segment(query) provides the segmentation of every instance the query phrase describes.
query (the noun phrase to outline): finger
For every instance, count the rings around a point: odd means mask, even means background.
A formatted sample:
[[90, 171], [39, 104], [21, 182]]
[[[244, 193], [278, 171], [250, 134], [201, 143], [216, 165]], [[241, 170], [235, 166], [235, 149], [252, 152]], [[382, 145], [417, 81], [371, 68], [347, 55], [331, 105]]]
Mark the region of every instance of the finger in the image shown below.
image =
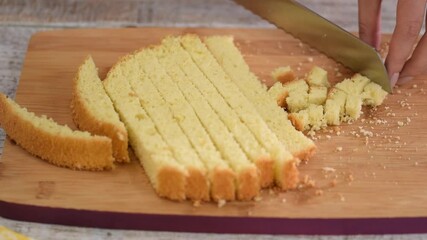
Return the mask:
[[400, 80], [399, 78], [398, 83], [402, 84], [406, 82], [409, 82], [415, 76], [427, 73], [427, 37], [426, 33], [425, 33], [422, 38], [421, 38], [412, 55], [410, 59], [406, 62], [400, 75]]
[[393, 33], [390, 44], [388, 56], [387, 57], [385, 63], [389, 76], [394, 76], [402, 71], [404, 64], [412, 53], [413, 47], [417, 40], [424, 19], [426, 0], [399, 0], [397, 6], [397, 15], [396, 26]]
[[359, 12], [358, 11], [359, 24], [359, 35], [360, 39], [377, 49], [381, 48], [380, 47], [381, 35], [381, 4], [382, 0], [358, 0], [358, 6]]

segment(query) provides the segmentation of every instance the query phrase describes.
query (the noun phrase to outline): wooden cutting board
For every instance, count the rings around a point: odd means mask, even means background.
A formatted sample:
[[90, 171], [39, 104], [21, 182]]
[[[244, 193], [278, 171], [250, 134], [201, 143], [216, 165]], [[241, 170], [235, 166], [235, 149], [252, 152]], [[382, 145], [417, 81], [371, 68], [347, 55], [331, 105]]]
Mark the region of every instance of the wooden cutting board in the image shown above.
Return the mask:
[[[328, 129], [314, 136], [319, 151], [309, 162], [300, 166], [302, 177], [306, 175], [315, 181], [315, 186], [287, 192], [263, 191], [258, 201], [244, 202], [231, 202], [221, 207], [211, 203], [203, 203], [197, 207], [190, 202], [174, 202], [156, 197], [142, 169], [133, 156], [131, 163], [107, 172], [95, 172], [75, 171], [53, 166], [31, 155], [7, 139], [0, 165], [0, 215], [20, 220], [112, 228], [215, 232], [329, 234], [427, 232], [427, 143], [425, 123], [427, 115], [426, 75], [405, 86], [400, 87], [376, 111], [368, 110], [362, 118], [353, 124]], [[60, 123], [75, 127], [71, 119], [70, 106], [72, 80], [78, 66], [89, 53], [93, 56], [102, 78], [119, 57], [136, 49], [160, 42], [165, 36], [192, 33], [202, 35], [233, 35], [253, 71], [264, 81], [271, 85], [270, 73], [275, 67], [291, 65], [300, 78], [316, 64], [328, 70], [330, 79], [335, 82], [351, 74], [348, 70], [280, 30], [251, 29], [132, 28], [128, 29], [86, 29], [53, 31], [37, 33], [31, 38], [16, 96], [17, 102], [38, 114], [45, 114]]]

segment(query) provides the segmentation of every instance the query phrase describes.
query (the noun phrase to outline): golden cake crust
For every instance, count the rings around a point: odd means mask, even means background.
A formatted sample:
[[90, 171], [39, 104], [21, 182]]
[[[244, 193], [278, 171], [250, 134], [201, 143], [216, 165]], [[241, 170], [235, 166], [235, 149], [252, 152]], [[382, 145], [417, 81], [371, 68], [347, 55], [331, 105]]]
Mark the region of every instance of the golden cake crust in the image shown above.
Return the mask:
[[28, 120], [19, 115], [14, 106], [10, 103], [5, 95], [0, 94], [0, 125], [5, 130], [9, 137], [19, 145], [30, 153], [43, 159], [50, 163], [58, 166], [81, 170], [94, 170], [92, 171], [111, 169], [113, 168], [112, 148], [111, 139], [101, 136], [92, 136], [88, 138], [77, 136], [62, 136], [45, 131], [42, 127], [38, 127]]

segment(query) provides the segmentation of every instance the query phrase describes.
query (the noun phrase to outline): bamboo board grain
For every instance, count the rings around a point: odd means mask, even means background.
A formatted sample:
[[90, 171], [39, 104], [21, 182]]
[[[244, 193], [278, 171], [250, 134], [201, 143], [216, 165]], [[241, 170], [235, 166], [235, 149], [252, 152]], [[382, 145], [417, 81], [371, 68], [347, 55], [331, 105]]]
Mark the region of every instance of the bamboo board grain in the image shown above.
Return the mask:
[[[307, 175], [316, 181], [316, 187], [287, 192], [265, 191], [261, 193], [261, 201], [243, 202], [231, 202], [220, 208], [214, 204], [204, 203], [199, 207], [194, 207], [191, 202], [174, 202], [159, 198], [155, 194], [141, 168], [133, 156], [132, 164], [120, 166], [111, 172], [94, 172], [74, 171], [53, 166], [27, 153], [7, 139], [0, 165], [0, 202], [27, 206], [50, 207], [56, 209], [72, 209], [131, 214], [149, 214], [171, 216], [241, 217], [245, 219], [356, 219], [379, 218], [427, 218], [427, 143], [425, 123], [427, 115], [427, 105], [425, 99], [426, 75], [415, 80], [416, 86], [410, 85], [400, 87], [397, 92], [389, 97], [381, 108], [370, 112], [354, 124], [341, 126], [316, 135], [318, 152], [308, 163], [300, 166], [302, 176]], [[17, 102], [31, 111], [51, 117], [60, 123], [75, 127], [71, 120], [70, 105], [72, 80], [78, 66], [89, 53], [93, 56], [102, 78], [120, 56], [139, 48], [158, 43], [164, 36], [190, 33], [196, 33], [202, 36], [224, 34], [233, 35], [251, 68], [266, 84], [271, 84], [270, 73], [277, 66], [291, 65], [301, 78], [313, 65], [319, 65], [328, 70], [330, 79], [334, 82], [352, 74], [335, 62], [279, 30], [243, 29], [142, 28], [126, 29], [91, 29], [50, 31], [35, 34], [30, 41], [16, 97]], [[360, 129], [372, 132], [373, 136], [366, 139]], [[325, 173], [324, 167], [336, 169]], [[337, 76], [337, 69], [344, 76]], [[275, 231], [265, 229], [266, 233]], [[400, 121], [405, 126], [398, 126]], [[343, 147], [339, 152], [336, 147]], [[108, 224], [104, 227], [114, 227]]]

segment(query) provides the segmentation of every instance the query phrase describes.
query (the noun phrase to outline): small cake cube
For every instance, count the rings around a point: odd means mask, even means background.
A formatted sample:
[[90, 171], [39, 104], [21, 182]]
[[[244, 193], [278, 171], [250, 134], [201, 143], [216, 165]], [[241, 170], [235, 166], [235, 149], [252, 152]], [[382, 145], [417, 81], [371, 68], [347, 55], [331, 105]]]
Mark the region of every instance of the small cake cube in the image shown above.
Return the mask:
[[327, 87], [319, 86], [311, 86], [309, 92], [308, 100], [310, 104], [321, 105], [322, 105], [325, 103], [327, 96]]
[[373, 82], [369, 82], [365, 87], [363, 91], [361, 96], [362, 96], [363, 103], [364, 105], [373, 106], [373, 107], [381, 105], [388, 94], [385, 90], [381, 89], [383, 88], [377, 84]]
[[279, 67], [273, 70], [271, 74], [272, 78], [277, 82], [284, 83], [289, 82], [295, 80], [295, 75], [293, 71], [290, 66], [287, 66], [283, 67]]
[[268, 93], [271, 98], [277, 102], [278, 106], [285, 107], [286, 103], [286, 97], [288, 96], [288, 92], [283, 86], [281, 82], [276, 82], [273, 86], [269, 88]]
[[317, 86], [330, 87], [330, 84], [328, 80], [327, 71], [317, 66], [316, 66], [312, 68], [307, 77], [307, 81], [310, 86]]

